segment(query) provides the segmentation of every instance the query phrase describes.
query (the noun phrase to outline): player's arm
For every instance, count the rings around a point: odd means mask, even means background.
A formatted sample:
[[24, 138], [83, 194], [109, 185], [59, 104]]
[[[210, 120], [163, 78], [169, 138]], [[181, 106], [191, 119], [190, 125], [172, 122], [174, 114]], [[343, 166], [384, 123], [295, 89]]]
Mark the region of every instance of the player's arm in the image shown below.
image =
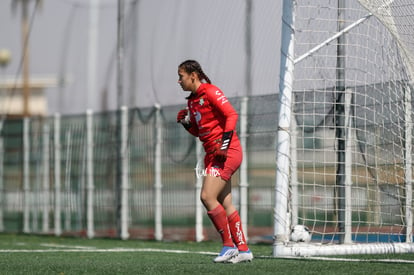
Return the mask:
[[181, 123], [186, 130], [191, 134], [197, 137], [198, 137], [198, 128], [194, 126], [195, 124], [193, 120], [190, 115], [188, 108], [180, 110], [177, 114], [177, 123]]
[[225, 120], [224, 130], [222, 135], [221, 142], [217, 145], [219, 145], [215, 152], [216, 159], [223, 162], [227, 159], [227, 151], [230, 145], [233, 136], [233, 132], [235, 131], [237, 123], [238, 117], [237, 113], [231, 104], [228, 100], [220, 90], [217, 90], [213, 93], [209, 93], [209, 100], [212, 105], [222, 114]]

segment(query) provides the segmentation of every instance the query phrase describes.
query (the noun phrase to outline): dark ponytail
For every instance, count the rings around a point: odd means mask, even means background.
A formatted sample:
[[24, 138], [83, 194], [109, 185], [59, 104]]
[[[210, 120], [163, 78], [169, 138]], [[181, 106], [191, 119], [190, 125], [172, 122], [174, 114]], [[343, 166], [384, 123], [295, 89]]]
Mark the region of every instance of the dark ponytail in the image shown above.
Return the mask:
[[209, 78], [204, 72], [201, 67], [201, 66], [197, 61], [193, 60], [186, 60], [179, 65], [179, 68], [181, 68], [185, 70], [188, 74], [191, 74], [193, 72], [197, 73], [198, 76], [201, 82], [203, 80], [208, 83], [211, 84], [211, 82]]

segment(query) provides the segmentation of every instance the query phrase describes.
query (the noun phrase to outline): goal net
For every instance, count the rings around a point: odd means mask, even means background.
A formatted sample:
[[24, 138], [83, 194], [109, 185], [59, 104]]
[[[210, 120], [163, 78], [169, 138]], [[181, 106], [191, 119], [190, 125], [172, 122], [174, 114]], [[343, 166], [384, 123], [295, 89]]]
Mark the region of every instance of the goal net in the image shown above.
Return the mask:
[[[410, 0], [286, 0], [283, 7], [282, 50], [280, 89], [280, 109], [278, 127], [277, 158], [277, 173], [275, 189], [274, 237], [273, 256], [302, 256], [347, 254], [390, 253], [414, 252], [412, 229], [412, 142], [413, 129], [412, 102], [414, 71], [414, 3]], [[310, 229], [311, 242], [294, 242], [290, 239], [294, 225], [304, 225]], [[294, 234], [309, 234], [305, 231]]]

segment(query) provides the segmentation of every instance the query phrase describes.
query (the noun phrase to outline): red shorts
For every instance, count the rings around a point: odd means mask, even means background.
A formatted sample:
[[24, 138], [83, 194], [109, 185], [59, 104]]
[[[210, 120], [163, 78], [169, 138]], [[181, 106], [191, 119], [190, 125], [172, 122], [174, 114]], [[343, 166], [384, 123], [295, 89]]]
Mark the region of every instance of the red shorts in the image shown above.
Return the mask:
[[237, 170], [240, 166], [243, 158], [242, 149], [238, 140], [231, 145], [227, 152], [227, 157], [225, 162], [220, 162], [216, 160], [213, 153], [206, 153], [204, 160], [205, 170], [206, 174], [216, 176], [220, 176], [223, 180], [228, 181], [231, 177]]

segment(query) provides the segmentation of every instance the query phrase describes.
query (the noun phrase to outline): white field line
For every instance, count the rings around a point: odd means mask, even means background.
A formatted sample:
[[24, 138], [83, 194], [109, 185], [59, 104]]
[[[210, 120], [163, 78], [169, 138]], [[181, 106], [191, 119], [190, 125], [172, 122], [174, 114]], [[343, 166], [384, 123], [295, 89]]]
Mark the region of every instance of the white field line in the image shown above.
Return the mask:
[[59, 248], [68, 249], [96, 249], [96, 247], [86, 246], [78, 246], [66, 245], [62, 245], [51, 243], [41, 243], [40, 246], [47, 247]]
[[[150, 248], [121, 248], [99, 249], [88, 247], [74, 248], [70, 248], [67, 246], [62, 245], [61, 249], [0, 249], [0, 253], [36, 253], [71, 252], [85, 252], [91, 253], [91, 252], [95, 253], [118, 252], [152, 252], [165, 253], [188, 254], [192, 254], [213, 255], [217, 255], [217, 252], [196, 251], [176, 250], [156, 249]], [[62, 247], [68, 247], [69, 248], [65, 248]]]
[[[81, 246], [69, 246], [65, 245], [45, 244], [41, 244], [42, 246], [57, 247], [61, 247], [61, 249], [0, 249], [0, 253], [53, 253], [57, 252], [68, 253], [80, 253], [108, 253], [131, 252], [149, 252], [164, 253], [187, 254], [214, 255], [217, 255], [217, 252], [199, 251], [175, 250], [164, 249], [146, 248], [120, 248], [98, 249], [93, 247]], [[295, 257], [287, 257], [273, 258], [276, 259], [286, 259], [309, 260], [331, 261], [346, 262], [368, 262], [391, 263], [401, 263], [414, 264], [414, 260], [388, 259], [362, 259], [340, 258], [318, 257]], [[270, 259], [274, 257], [270, 256], [255, 256], [255, 258], [264, 259]]]

